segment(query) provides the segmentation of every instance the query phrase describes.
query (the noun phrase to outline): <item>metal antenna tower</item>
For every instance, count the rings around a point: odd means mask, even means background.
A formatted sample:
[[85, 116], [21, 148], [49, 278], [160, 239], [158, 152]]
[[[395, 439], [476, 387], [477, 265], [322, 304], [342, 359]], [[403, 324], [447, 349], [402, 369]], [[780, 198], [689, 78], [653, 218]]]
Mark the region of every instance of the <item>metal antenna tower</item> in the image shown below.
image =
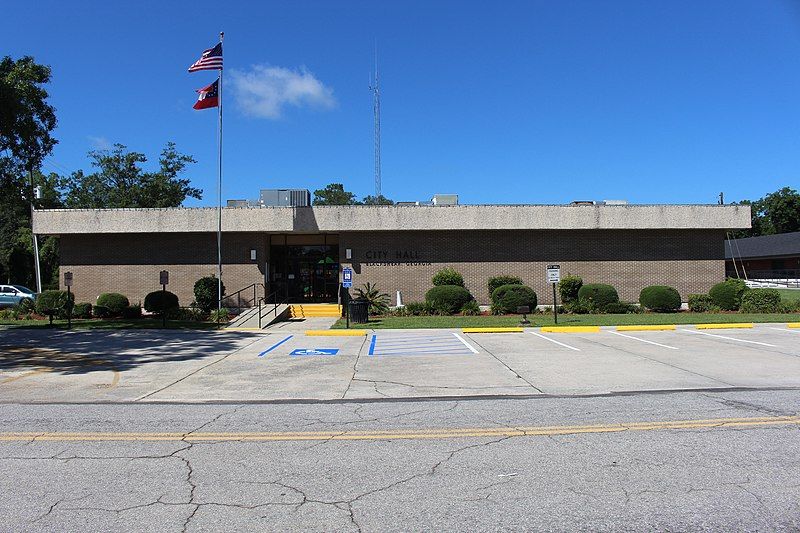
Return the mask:
[[377, 200], [381, 195], [381, 168], [380, 111], [380, 96], [378, 68], [377, 47], [375, 53], [375, 77], [374, 84], [370, 83], [370, 89], [373, 93], [374, 103], [373, 102], [374, 120], [374, 147], [375, 153], [374, 157], [375, 169], [375, 196]]

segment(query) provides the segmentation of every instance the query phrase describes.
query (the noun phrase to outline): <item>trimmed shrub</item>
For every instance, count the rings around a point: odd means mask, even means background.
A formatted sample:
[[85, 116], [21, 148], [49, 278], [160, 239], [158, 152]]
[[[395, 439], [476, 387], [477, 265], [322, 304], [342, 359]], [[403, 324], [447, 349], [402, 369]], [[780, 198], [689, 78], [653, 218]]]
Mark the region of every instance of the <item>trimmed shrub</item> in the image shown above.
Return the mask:
[[46, 290], [39, 294], [36, 301], [36, 311], [38, 314], [48, 316], [51, 324], [54, 316], [66, 315], [71, 309], [74, 304], [74, 294], [58, 290]]
[[135, 305], [131, 305], [124, 307], [121, 314], [122, 318], [131, 319], [141, 318], [142, 314], [142, 310], [141, 305], [137, 304]]
[[537, 295], [533, 289], [524, 285], [515, 285], [504, 285], [494, 290], [491, 296], [492, 300], [493, 312], [500, 314], [508, 314], [517, 313], [517, 307], [522, 306], [529, 306], [531, 311], [535, 310], [537, 303]]
[[92, 308], [92, 315], [97, 318], [108, 318], [112, 316], [111, 312], [108, 308], [104, 306], [94, 305]]
[[775, 289], [765, 288], [759, 288], [746, 291], [741, 298], [741, 302], [740, 311], [747, 313], [776, 313], [782, 311], [781, 293]]
[[[194, 288], [195, 302], [199, 308], [208, 313], [213, 309], [217, 308], [218, 296], [218, 279], [214, 276], [207, 276], [195, 281]], [[223, 282], [222, 287], [222, 295], [225, 296], [225, 287]]]
[[791, 300], [787, 301], [785, 300], [781, 302], [780, 312], [785, 313], [800, 313], [800, 300]]
[[674, 287], [656, 285], [644, 288], [640, 293], [639, 301], [642, 306], [652, 311], [659, 312], [674, 312], [679, 310], [681, 306], [681, 298], [679, 293]]
[[731, 311], [738, 310], [741, 304], [741, 300], [743, 295], [748, 289], [743, 280], [735, 279], [729, 279], [715, 285], [710, 289], [709, 294], [714, 304], [722, 310]]
[[23, 314], [30, 313], [35, 311], [35, 301], [29, 298], [22, 298], [19, 302], [14, 308], [18, 313]]
[[581, 277], [567, 274], [569, 275], [564, 276], [558, 284], [558, 291], [562, 304], [567, 304], [578, 301], [579, 296], [579, 291], [583, 285], [583, 281]]
[[612, 302], [603, 307], [602, 310], [603, 313], [612, 314], [636, 314], [641, 312], [641, 308], [635, 305], [619, 302]]
[[464, 281], [463, 277], [459, 272], [452, 268], [445, 268], [440, 270], [433, 276], [432, 280], [433, 286], [457, 286], [464, 287]]
[[619, 303], [619, 297], [617, 291], [613, 286], [605, 284], [586, 284], [581, 287], [578, 292], [578, 299], [580, 303], [603, 312], [608, 304]]
[[688, 307], [691, 312], [708, 312], [719, 311], [719, 307], [714, 304], [710, 295], [704, 294], [690, 294], [688, 297]]
[[222, 308], [217, 310], [213, 310], [210, 314], [210, 321], [215, 322], [227, 322], [230, 316], [228, 308]]
[[97, 297], [96, 305], [107, 308], [112, 316], [121, 316], [124, 309], [130, 305], [128, 298], [121, 294], [117, 293], [103, 293]]
[[92, 317], [92, 304], [88, 303], [79, 303], [74, 305], [73, 310], [73, 315], [75, 318], [88, 319]]
[[426, 302], [430, 303], [434, 310], [440, 312], [444, 312], [447, 314], [453, 314], [459, 311], [469, 301], [473, 299], [468, 290], [462, 286], [454, 285], [440, 285], [432, 287], [425, 295]]
[[588, 314], [592, 312], [593, 306], [583, 302], [579, 300], [575, 300], [570, 302], [563, 305], [563, 309], [567, 312], [577, 314]]
[[147, 294], [144, 301], [144, 309], [152, 313], [168, 313], [173, 312], [179, 309], [179, 301], [177, 296], [173, 292], [159, 290]]
[[409, 302], [403, 307], [398, 309], [402, 314], [399, 316], [426, 316], [431, 315], [433, 310], [432, 305], [428, 302]]
[[521, 278], [513, 276], [498, 276], [488, 279], [488, 291], [490, 295], [498, 288], [504, 285], [523, 285], [523, 282]]
[[461, 315], [468, 316], [477, 316], [481, 314], [480, 305], [474, 300], [470, 300], [463, 305], [461, 309]]

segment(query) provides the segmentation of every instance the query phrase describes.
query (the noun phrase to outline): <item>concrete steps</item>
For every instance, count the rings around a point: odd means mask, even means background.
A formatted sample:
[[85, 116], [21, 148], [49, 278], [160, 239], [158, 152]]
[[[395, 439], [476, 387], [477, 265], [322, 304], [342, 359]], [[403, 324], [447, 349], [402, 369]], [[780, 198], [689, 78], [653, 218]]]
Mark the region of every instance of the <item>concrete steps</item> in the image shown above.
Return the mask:
[[[259, 329], [259, 308], [255, 307], [246, 310], [228, 325], [227, 328], [236, 329]], [[289, 315], [289, 306], [285, 304], [280, 304], [275, 311], [268, 312], [261, 320], [260, 328], [264, 329], [273, 323], [281, 320], [285, 320]], [[266, 312], [266, 307], [261, 310]], [[272, 311], [272, 305], [268, 308]]]
[[290, 307], [290, 316], [293, 318], [310, 318], [314, 317], [337, 318], [341, 316], [342, 306], [335, 304], [292, 304]]

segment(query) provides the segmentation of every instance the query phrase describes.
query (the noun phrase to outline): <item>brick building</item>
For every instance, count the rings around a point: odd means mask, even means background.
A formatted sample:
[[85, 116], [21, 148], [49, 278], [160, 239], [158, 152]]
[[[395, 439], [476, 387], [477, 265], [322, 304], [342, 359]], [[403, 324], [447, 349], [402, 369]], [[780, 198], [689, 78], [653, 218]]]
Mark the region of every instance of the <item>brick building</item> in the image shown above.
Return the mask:
[[[277, 291], [292, 301], [336, 302], [341, 266], [353, 267], [356, 287], [370, 281], [392, 296], [401, 290], [405, 302], [422, 300], [436, 270], [450, 266], [463, 273], [467, 287], [481, 304], [488, 303], [487, 279], [495, 275], [516, 275], [536, 290], [543, 305], [553, 300], [545, 278], [545, 265], [559, 263], [563, 272], [581, 275], [585, 282], [605, 282], [616, 286], [623, 300], [636, 301], [642, 287], [653, 284], [674, 285], [682, 295], [704, 292], [725, 276], [725, 230], [750, 227], [749, 206], [683, 205], [454, 205], [432, 206], [227, 207], [222, 210], [222, 242], [223, 280], [229, 294], [254, 283], [263, 283], [267, 294]], [[74, 273], [73, 289], [78, 300], [92, 302], [101, 292], [121, 292], [135, 302], [158, 288], [159, 272], [170, 271], [170, 290], [177, 293], [183, 306], [193, 301], [192, 286], [199, 277], [216, 274], [217, 252], [216, 241], [217, 213], [215, 208], [174, 208], [168, 209], [46, 210], [34, 213], [34, 232], [60, 236], [61, 270]]]

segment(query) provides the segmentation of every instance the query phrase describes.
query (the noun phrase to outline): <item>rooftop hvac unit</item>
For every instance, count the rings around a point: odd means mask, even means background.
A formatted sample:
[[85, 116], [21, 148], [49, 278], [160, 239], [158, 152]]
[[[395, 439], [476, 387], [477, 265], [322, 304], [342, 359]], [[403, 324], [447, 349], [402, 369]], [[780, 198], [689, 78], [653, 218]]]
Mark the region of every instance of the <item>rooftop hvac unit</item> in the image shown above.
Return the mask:
[[281, 206], [304, 207], [311, 205], [311, 197], [310, 192], [306, 189], [262, 189], [260, 192], [259, 204], [263, 206], [272, 206], [270, 207]]
[[458, 194], [435, 194], [431, 201], [433, 205], [458, 205]]

